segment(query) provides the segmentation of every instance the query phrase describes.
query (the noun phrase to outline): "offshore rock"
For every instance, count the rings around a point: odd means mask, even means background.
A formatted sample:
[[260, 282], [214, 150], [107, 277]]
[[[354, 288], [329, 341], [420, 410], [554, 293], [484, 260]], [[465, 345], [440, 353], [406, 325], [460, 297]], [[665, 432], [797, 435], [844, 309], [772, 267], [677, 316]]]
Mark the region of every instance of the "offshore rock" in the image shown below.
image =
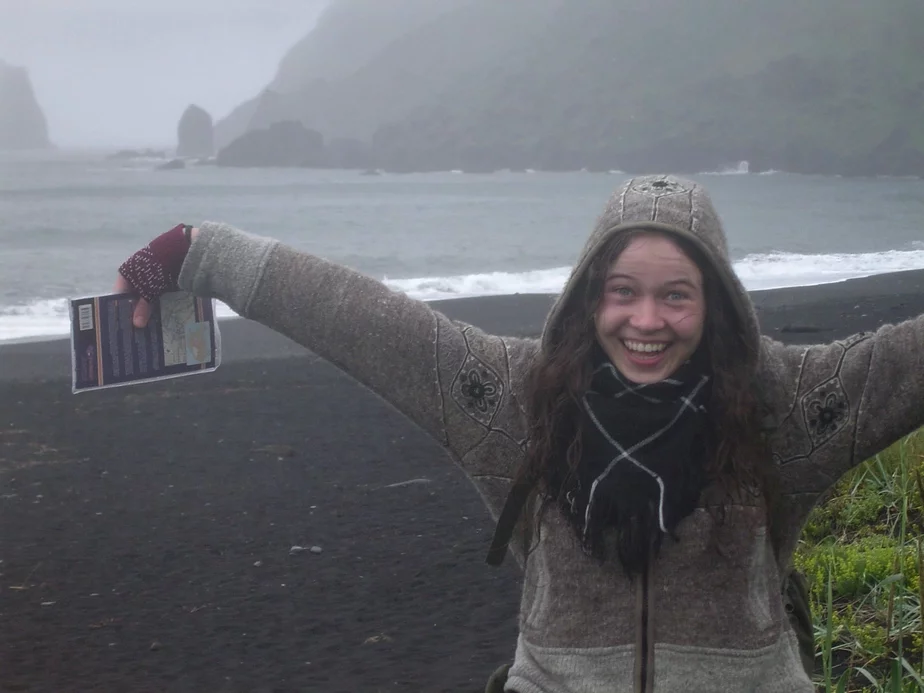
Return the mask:
[[29, 150], [50, 148], [51, 144], [48, 137], [47, 121], [36, 99], [26, 68], [13, 66], [0, 60], [0, 150]]
[[176, 157], [203, 158], [211, 157], [214, 153], [214, 145], [213, 122], [208, 112], [196, 105], [189, 105], [179, 120], [177, 128], [178, 143], [176, 153]]

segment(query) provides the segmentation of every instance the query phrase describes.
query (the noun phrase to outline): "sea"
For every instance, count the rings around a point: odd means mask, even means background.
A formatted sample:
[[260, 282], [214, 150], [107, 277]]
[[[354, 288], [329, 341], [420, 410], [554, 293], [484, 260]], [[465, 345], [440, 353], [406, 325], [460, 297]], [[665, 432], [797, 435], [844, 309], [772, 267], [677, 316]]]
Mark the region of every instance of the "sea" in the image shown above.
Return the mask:
[[[0, 154], [0, 342], [63, 337], [70, 330], [66, 299], [111, 291], [119, 264], [156, 235], [180, 222], [222, 221], [253, 233], [274, 237], [298, 249], [353, 267], [412, 297], [425, 300], [522, 293], [554, 293], [559, 291], [608, 197], [631, 174], [622, 172], [508, 172], [470, 174], [459, 171], [397, 174], [345, 170], [251, 169], [193, 165], [178, 170], [159, 170], [160, 159], [113, 160], [106, 151], [58, 150], [52, 152]], [[708, 187], [725, 225], [735, 269], [748, 290], [830, 283], [880, 273], [924, 268], [924, 180], [913, 178], [847, 178], [774, 172], [753, 174], [745, 161], [729, 169], [690, 176]], [[218, 304], [219, 317], [235, 316], [229, 306]]]

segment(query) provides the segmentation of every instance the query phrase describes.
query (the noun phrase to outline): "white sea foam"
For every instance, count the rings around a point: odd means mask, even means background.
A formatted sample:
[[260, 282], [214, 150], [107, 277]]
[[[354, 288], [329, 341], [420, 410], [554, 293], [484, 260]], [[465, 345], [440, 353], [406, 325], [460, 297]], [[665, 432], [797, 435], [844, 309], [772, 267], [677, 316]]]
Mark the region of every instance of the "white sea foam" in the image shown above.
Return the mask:
[[699, 175], [744, 175], [749, 173], [749, 162], [745, 160], [741, 160], [736, 165], [723, 168], [717, 171], [705, 172], [700, 173]]
[[[747, 289], [754, 290], [821, 284], [884, 273], [924, 268], [924, 248], [857, 254], [829, 254], [807, 255], [787, 253], [753, 254], [735, 263], [735, 269]], [[572, 268], [562, 267], [521, 272], [500, 272], [454, 276], [408, 278], [404, 279], [382, 278], [385, 284], [395, 290], [424, 301], [521, 293], [530, 294], [558, 293], [563, 286]], [[40, 300], [22, 305], [0, 307], [0, 342], [39, 338], [59, 337], [67, 334], [69, 320], [66, 299]], [[236, 314], [226, 305], [218, 303], [218, 317], [232, 317]]]

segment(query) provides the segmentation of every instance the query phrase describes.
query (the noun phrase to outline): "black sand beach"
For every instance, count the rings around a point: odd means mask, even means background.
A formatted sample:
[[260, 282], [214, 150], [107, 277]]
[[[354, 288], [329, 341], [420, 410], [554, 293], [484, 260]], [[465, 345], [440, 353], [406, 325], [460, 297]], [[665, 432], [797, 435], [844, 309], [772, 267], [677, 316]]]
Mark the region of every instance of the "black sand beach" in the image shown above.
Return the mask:
[[[491, 670], [513, 657], [519, 575], [513, 560], [496, 570], [483, 563], [492, 526], [475, 492], [434, 443], [383, 402], [305, 350], [251, 322], [223, 321], [224, 364], [215, 374], [72, 396], [67, 345], [63, 340], [3, 345], [0, 355], [0, 691], [225, 692], [280, 691], [481, 691]], [[924, 270], [821, 286], [754, 293], [764, 332], [788, 343], [825, 342], [924, 313]], [[552, 298], [526, 295], [444, 302], [434, 306], [451, 316], [500, 334], [537, 335]], [[321, 548], [320, 552], [290, 551], [293, 546]]]

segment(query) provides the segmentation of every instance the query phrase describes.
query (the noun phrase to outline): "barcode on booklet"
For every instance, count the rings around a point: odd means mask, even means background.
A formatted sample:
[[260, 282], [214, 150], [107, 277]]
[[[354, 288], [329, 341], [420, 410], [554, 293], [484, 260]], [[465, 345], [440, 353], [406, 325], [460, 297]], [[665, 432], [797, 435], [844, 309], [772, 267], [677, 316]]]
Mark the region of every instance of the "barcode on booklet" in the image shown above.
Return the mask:
[[78, 306], [78, 316], [79, 330], [84, 331], [93, 330], [94, 326], [93, 313], [93, 304], [89, 303]]

